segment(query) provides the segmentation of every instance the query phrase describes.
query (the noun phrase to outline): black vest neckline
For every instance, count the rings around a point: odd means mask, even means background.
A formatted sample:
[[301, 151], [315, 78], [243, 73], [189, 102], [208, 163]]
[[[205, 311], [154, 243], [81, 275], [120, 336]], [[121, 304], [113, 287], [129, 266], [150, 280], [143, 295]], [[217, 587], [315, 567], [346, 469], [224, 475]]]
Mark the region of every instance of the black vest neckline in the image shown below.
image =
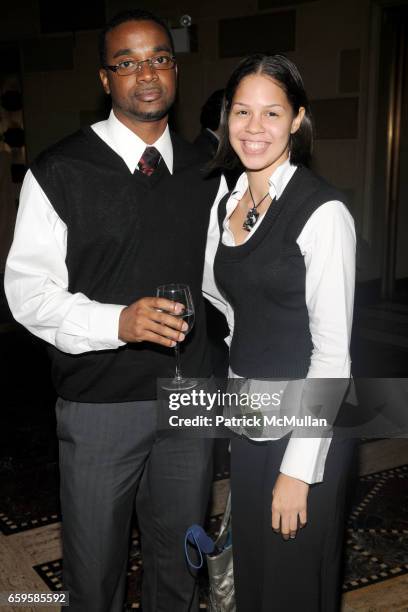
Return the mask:
[[236, 260], [245, 257], [255, 249], [264, 239], [269, 233], [270, 229], [277, 220], [282, 212], [286, 207], [286, 203], [290, 200], [292, 195], [296, 190], [299, 183], [302, 179], [302, 167], [299, 166], [290, 179], [279, 198], [272, 201], [255, 233], [245, 242], [238, 245], [226, 245], [222, 242], [223, 224], [226, 213], [226, 205], [230, 194], [226, 194], [225, 198], [220, 202], [218, 219], [220, 231], [219, 252], [223, 259]]
[[98, 145], [102, 147], [106, 156], [106, 160], [111, 164], [113, 160], [118, 169], [126, 174], [128, 178], [134, 179], [139, 181], [147, 187], [152, 186], [158, 182], [162, 176], [166, 175], [170, 176], [171, 174], [164, 160], [161, 161], [153, 174], [149, 176], [139, 171], [136, 165], [135, 171], [132, 173], [124, 160], [119, 153], [118, 153], [97, 134], [95, 130], [93, 130], [91, 126], [82, 127], [82, 131], [87, 138], [93, 141]]
[[170, 129], [170, 134], [173, 150], [173, 171], [171, 174], [165, 162], [159, 164], [158, 169], [150, 176], [145, 175], [137, 170], [132, 174], [122, 157], [113, 149], [93, 130], [91, 126], [84, 126], [80, 131], [88, 141], [93, 142], [96, 146], [100, 145], [101, 149], [105, 154], [106, 159], [110, 164], [114, 160], [118, 169], [125, 170], [131, 176], [139, 175], [146, 184], [152, 183], [155, 176], [159, 174], [160, 169], [162, 174], [174, 175], [181, 171], [197, 163], [205, 165], [206, 160], [202, 159], [198, 150], [188, 143], [187, 143], [174, 132]]

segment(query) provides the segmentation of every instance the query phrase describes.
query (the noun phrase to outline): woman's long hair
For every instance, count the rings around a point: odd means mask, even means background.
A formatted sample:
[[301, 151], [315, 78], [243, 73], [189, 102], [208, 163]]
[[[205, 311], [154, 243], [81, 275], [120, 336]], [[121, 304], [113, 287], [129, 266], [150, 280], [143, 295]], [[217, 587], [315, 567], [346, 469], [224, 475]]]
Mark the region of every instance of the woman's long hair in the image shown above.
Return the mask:
[[210, 169], [222, 168], [229, 169], [243, 168], [239, 158], [231, 146], [229, 138], [228, 120], [234, 95], [242, 79], [253, 74], [263, 75], [269, 77], [284, 90], [295, 116], [297, 115], [300, 107], [304, 107], [305, 113], [299, 128], [295, 133], [290, 135], [289, 146], [291, 163], [297, 165], [302, 164], [308, 166], [310, 162], [313, 141], [312, 120], [310, 106], [299, 71], [293, 62], [281, 55], [253, 54], [240, 62], [231, 75], [226, 86], [222, 108], [220, 126], [221, 130], [219, 146], [216, 154], [210, 165]]

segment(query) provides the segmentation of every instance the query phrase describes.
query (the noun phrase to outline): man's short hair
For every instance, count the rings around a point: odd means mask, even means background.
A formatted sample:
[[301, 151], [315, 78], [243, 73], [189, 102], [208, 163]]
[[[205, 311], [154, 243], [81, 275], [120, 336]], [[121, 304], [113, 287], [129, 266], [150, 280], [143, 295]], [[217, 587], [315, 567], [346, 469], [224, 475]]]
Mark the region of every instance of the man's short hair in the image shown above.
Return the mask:
[[107, 23], [99, 35], [99, 57], [101, 67], [106, 65], [106, 34], [123, 23], [134, 21], [151, 21], [162, 27], [167, 35], [171, 46], [172, 53], [174, 53], [174, 45], [170, 29], [164, 20], [150, 12], [142, 9], [133, 9], [131, 10], [123, 11], [113, 16]]

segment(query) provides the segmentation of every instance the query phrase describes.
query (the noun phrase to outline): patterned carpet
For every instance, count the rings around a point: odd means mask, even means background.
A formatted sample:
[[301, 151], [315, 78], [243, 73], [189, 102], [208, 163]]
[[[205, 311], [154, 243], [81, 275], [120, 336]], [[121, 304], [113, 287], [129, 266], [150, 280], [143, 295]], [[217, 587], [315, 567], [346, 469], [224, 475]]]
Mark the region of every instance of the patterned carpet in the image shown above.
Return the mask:
[[59, 506], [58, 491], [59, 486], [58, 467], [55, 462], [51, 462], [18, 471], [10, 465], [9, 470], [0, 470], [0, 487], [2, 494], [0, 505], [0, 531], [6, 535], [12, 534], [61, 521]]
[[[353, 590], [403, 574], [408, 572], [408, 465], [358, 478], [355, 486], [351, 510], [348, 519], [345, 557], [344, 592]], [[18, 504], [13, 504], [11, 510], [3, 507], [0, 516], [0, 529], [7, 535], [60, 520], [59, 511], [52, 511], [50, 501], [53, 496], [48, 497], [48, 501], [42, 508], [39, 499], [45, 500], [48, 495], [39, 495], [37, 502], [25, 513]], [[134, 531], [130, 550], [128, 570], [128, 609], [139, 609], [142, 565], [138, 534]], [[56, 591], [61, 588], [62, 559], [51, 559], [47, 562], [33, 567], [50, 589]], [[43, 481], [42, 493], [46, 493], [46, 488], [57, 485], [57, 476], [55, 471], [49, 470], [47, 486]], [[221, 516], [212, 516], [207, 527], [210, 534], [216, 535]], [[200, 583], [201, 587], [200, 597], [202, 609], [206, 608], [206, 577], [203, 573]], [[224, 472], [217, 477], [227, 477]]]
[[348, 521], [344, 591], [352, 590], [408, 572], [408, 466], [406, 465], [360, 478], [357, 485], [352, 510]]
[[[140, 608], [142, 570], [142, 561], [140, 549], [140, 543], [138, 535], [136, 533], [132, 536], [127, 573], [128, 577], [128, 587], [126, 609], [128, 611]], [[58, 559], [40, 565], [34, 566], [35, 570], [49, 588], [53, 591], [57, 591], [62, 590], [62, 560]], [[207, 609], [207, 578], [204, 570], [200, 575], [199, 586], [200, 584], [200, 609]], [[221, 520], [221, 516], [212, 517], [208, 531], [211, 535], [215, 536]]]

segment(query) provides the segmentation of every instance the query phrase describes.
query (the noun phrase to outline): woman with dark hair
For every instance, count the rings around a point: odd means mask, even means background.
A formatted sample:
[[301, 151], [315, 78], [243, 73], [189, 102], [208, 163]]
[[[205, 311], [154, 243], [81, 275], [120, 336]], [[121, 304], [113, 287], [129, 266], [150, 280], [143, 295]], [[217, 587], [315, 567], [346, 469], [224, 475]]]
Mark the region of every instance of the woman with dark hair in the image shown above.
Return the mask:
[[[230, 377], [276, 381], [285, 394], [293, 380], [298, 381], [296, 400], [304, 406], [307, 386], [328, 378], [345, 381], [339, 404], [350, 377], [349, 347], [352, 321], [355, 269], [355, 237], [354, 224], [340, 193], [307, 168], [312, 148], [312, 125], [309, 105], [301, 77], [295, 65], [285, 57], [256, 54], [243, 60], [232, 73], [227, 85], [223, 104], [221, 141], [214, 164], [229, 168], [241, 166], [243, 171], [234, 189], [228, 193], [226, 187], [217, 207], [213, 209], [209, 229], [203, 292], [226, 314], [230, 329]], [[355, 442], [334, 436], [300, 437], [291, 432], [278, 436], [259, 436], [244, 430], [242, 435], [233, 438], [231, 444], [231, 476], [234, 565], [237, 612], [299, 612], [334, 612], [340, 605], [340, 579], [346, 491]]]

